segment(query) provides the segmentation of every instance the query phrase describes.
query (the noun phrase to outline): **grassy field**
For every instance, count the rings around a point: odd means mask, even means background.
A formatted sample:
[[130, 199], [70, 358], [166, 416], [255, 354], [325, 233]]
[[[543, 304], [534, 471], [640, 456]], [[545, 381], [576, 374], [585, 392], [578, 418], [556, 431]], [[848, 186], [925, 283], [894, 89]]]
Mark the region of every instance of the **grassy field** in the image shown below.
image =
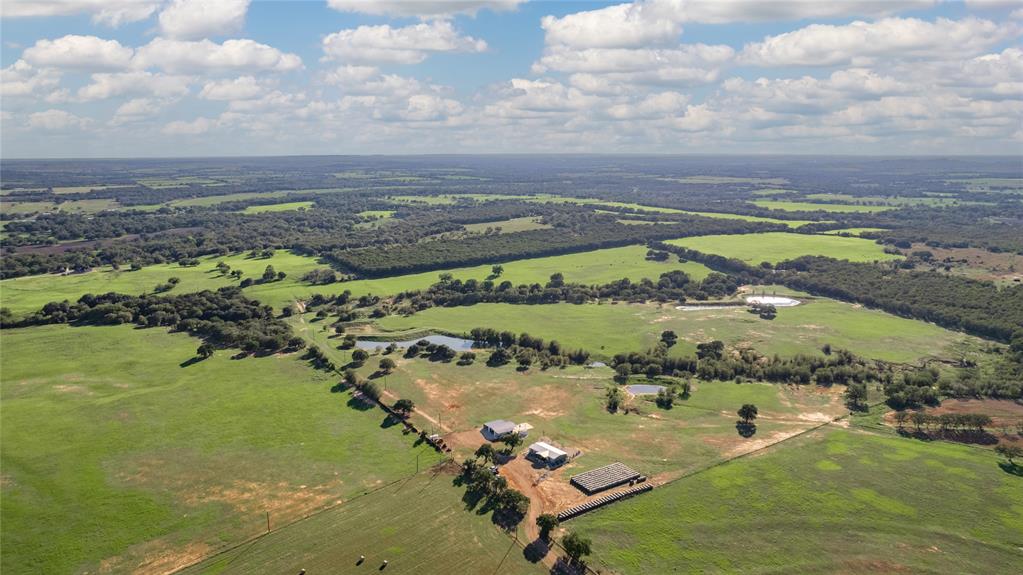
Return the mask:
[[347, 394], [329, 393], [336, 379], [312, 370], [296, 356], [230, 359], [230, 352], [217, 352], [212, 359], [188, 365], [199, 340], [162, 329], [136, 329], [127, 326], [74, 328], [62, 325], [4, 331], [2, 362], [2, 437], [2, 571], [7, 574], [94, 572], [167, 572], [173, 566], [191, 563], [219, 547], [264, 531], [267, 510], [276, 526], [413, 473], [417, 453], [425, 466], [438, 460], [432, 449], [417, 447], [395, 427], [382, 430], [383, 412], [350, 407]]
[[790, 211], [824, 211], [838, 213], [865, 213], [878, 212], [893, 209], [895, 208], [891, 206], [870, 206], [839, 204], [830, 204], [803, 202], [794, 202], [779, 200], [755, 200], [752, 203], [760, 207], [768, 209]]
[[[29, 276], [0, 281], [0, 304], [10, 309], [16, 315], [23, 315], [39, 309], [48, 302], [67, 299], [73, 302], [86, 293], [100, 294], [114, 292], [136, 295], [153, 292], [156, 285], [166, 282], [171, 277], [178, 277], [181, 281], [169, 294], [192, 292], [238, 284], [238, 281], [222, 275], [214, 267], [219, 260], [244, 273], [243, 277], [258, 278], [267, 265], [273, 265], [276, 270], [286, 272], [290, 277], [284, 281], [296, 285], [301, 275], [310, 270], [322, 266], [317, 264], [315, 259], [296, 255], [289, 252], [278, 252], [271, 258], [250, 258], [246, 255], [203, 258], [198, 266], [184, 267], [177, 264], [162, 264], [149, 266], [137, 271], [130, 271], [125, 266], [116, 271], [109, 267], [100, 268], [90, 272], [66, 276], [52, 275]], [[271, 283], [267, 286], [253, 286], [249, 291], [277, 285]]]
[[816, 353], [825, 342], [869, 358], [910, 363], [929, 356], [940, 356], [951, 345], [968, 337], [934, 325], [827, 299], [816, 299], [799, 306], [779, 309], [775, 320], [764, 320], [740, 307], [691, 311], [675, 310], [674, 306], [649, 304], [567, 304], [545, 305], [479, 304], [467, 307], [432, 308], [408, 317], [390, 316], [378, 320], [377, 326], [385, 330], [432, 329], [461, 333], [476, 327], [489, 327], [553, 339], [570, 348], [582, 348], [602, 357], [608, 357], [620, 352], [642, 351], [656, 344], [663, 330], [674, 330], [680, 338], [672, 353], [693, 353], [697, 343], [719, 339], [729, 345], [751, 347], [765, 354], [792, 355], [798, 353]]
[[0, 212], [7, 214], [21, 214], [35, 212], [56, 212], [89, 214], [117, 208], [119, 204], [114, 199], [88, 199], [84, 200], [75, 200], [58, 203], [45, 201], [35, 202], [20, 202], [0, 201]]
[[[183, 571], [181, 575], [232, 575], [293, 574], [304, 568], [309, 573], [377, 572], [386, 558], [388, 574], [461, 575], [491, 574], [498, 575], [541, 574], [543, 569], [525, 560], [522, 551], [512, 539], [499, 531], [487, 517], [465, 510], [461, 498], [464, 489], [452, 486], [453, 475], [441, 472], [424, 472], [412, 479], [395, 484], [275, 532], [258, 540]], [[355, 564], [363, 554], [367, 560], [360, 566]]]
[[829, 427], [774, 447], [755, 457], [738, 459], [571, 521], [567, 526], [591, 538], [596, 559], [620, 572], [640, 575], [671, 572], [816, 573], [1008, 573], [1018, 570], [1023, 527], [1023, 481], [999, 469], [996, 457], [987, 450], [938, 442], [927, 443]]
[[541, 229], [548, 229], [553, 227], [547, 224], [540, 223], [536, 217], [523, 217], [505, 220], [472, 224], [467, 224], [463, 226], [467, 231], [474, 232], [484, 232], [486, 229], [500, 227], [502, 233], [510, 233]]
[[883, 232], [887, 230], [883, 228], [860, 227], [856, 228], [846, 228], [821, 232], [827, 235], [836, 235], [847, 234], [857, 236], [865, 232]]
[[289, 211], [301, 209], [308, 209], [313, 207], [313, 201], [300, 201], [285, 203], [249, 206], [244, 209], [242, 213], [255, 213], [274, 212]]
[[[516, 284], [546, 283], [554, 272], [563, 272], [566, 281], [587, 284], [600, 284], [627, 277], [635, 281], [647, 277], [654, 279], [666, 271], [681, 269], [696, 279], [701, 279], [711, 272], [707, 267], [694, 262], [654, 262], [645, 260], [646, 248], [642, 246], [629, 246], [567, 255], [519, 260], [503, 263], [504, 272], [497, 281], [509, 280]], [[347, 289], [357, 296], [367, 294], [388, 295], [407, 290], [424, 289], [437, 282], [440, 273], [450, 273], [457, 279], [484, 279], [492, 273], [490, 264], [472, 267], [443, 270], [375, 279], [358, 280], [322, 286], [311, 286], [295, 281], [290, 277], [284, 281], [247, 288], [246, 293], [271, 305], [280, 306], [296, 299], [304, 299], [315, 293], [340, 293]]]
[[702, 252], [740, 259], [752, 265], [756, 265], [764, 261], [776, 263], [806, 255], [818, 255], [853, 261], [882, 261], [896, 259], [900, 256], [885, 253], [882, 246], [870, 240], [836, 236], [795, 234], [780, 232], [771, 233], [702, 236], [671, 240], [666, 243], [682, 246]]
[[[272, 258], [249, 258], [246, 253], [232, 256], [203, 258], [197, 267], [182, 267], [176, 264], [153, 265], [133, 272], [124, 268], [116, 271], [108, 267], [85, 273], [66, 276], [50, 275], [31, 276], [0, 281], [0, 305], [8, 307], [17, 317], [37, 310], [50, 301], [75, 300], [87, 293], [97, 294], [115, 292], [137, 295], [153, 292], [154, 288], [173, 276], [182, 280], [169, 294], [199, 291], [231, 285], [237, 285], [238, 281], [222, 275], [213, 267], [220, 261], [244, 272], [243, 277], [259, 278], [267, 264], [288, 274], [285, 280], [251, 286], [244, 291], [248, 296], [279, 308], [317, 293], [340, 293], [347, 289], [357, 296], [366, 294], [389, 295], [408, 290], [425, 288], [438, 281], [438, 276], [446, 271], [461, 279], [485, 279], [491, 272], [491, 266], [486, 265], [374, 279], [358, 280], [322, 286], [309, 285], [301, 281], [301, 276], [312, 269], [328, 267], [312, 258], [278, 251]], [[638, 281], [644, 277], [655, 279], [662, 273], [676, 269], [684, 270], [697, 280], [705, 277], [711, 271], [700, 263], [654, 262], [645, 260], [646, 247], [628, 246], [582, 253], [514, 261], [503, 264], [505, 269], [501, 278], [516, 283], [546, 283], [552, 273], [563, 272], [567, 281], [586, 283], [604, 283], [625, 277]]]
[[[378, 382], [394, 398], [410, 398], [433, 422], [418, 414], [412, 418], [425, 428], [444, 433], [449, 444], [461, 455], [468, 455], [484, 440], [478, 431], [483, 422], [501, 418], [532, 424], [529, 442], [544, 438], [560, 445], [570, 453], [582, 450], [582, 455], [557, 473], [556, 478], [567, 482], [568, 476], [619, 460], [651, 475], [672, 476], [721, 459], [757, 444], [741, 439], [736, 432], [734, 411], [744, 402], [756, 403], [762, 412], [764, 426], [758, 439], [776, 438], [805, 429], [824, 419], [845, 413], [839, 392], [779, 385], [697, 382], [690, 399], [680, 400], [672, 410], [658, 409], [650, 397], [633, 397], [631, 404], [639, 409], [639, 415], [610, 414], [605, 408], [606, 387], [612, 384], [610, 368], [569, 367], [562, 369], [518, 371], [511, 365], [495, 368], [486, 366], [482, 359], [470, 366], [393, 356], [399, 368]], [[363, 370], [367, 376], [374, 370], [379, 359], [374, 356]]]

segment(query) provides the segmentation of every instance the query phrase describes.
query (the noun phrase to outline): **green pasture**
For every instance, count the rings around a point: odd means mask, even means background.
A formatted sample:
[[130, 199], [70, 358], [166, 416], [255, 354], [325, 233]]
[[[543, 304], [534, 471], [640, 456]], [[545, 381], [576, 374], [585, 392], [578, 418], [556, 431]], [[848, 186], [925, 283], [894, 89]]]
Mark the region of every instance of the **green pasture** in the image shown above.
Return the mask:
[[[656, 279], [664, 272], [679, 269], [700, 280], [711, 272], [699, 263], [657, 262], [644, 260], [647, 249], [643, 246], [628, 246], [580, 253], [503, 262], [504, 272], [495, 282], [507, 280], [515, 284], [547, 283], [551, 275], [557, 272], [563, 273], [566, 281], [587, 284], [601, 284], [627, 277], [635, 281], [645, 277]], [[409, 290], [424, 289], [437, 282], [441, 273], [451, 273], [455, 279], [474, 279], [483, 280], [490, 276], [492, 265], [484, 265], [372, 279], [357, 280], [322, 286], [310, 286], [289, 277], [286, 281], [254, 286], [245, 290], [250, 296], [275, 306], [281, 306], [295, 300], [308, 298], [313, 293], [334, 294], [349, 290], [356, 296], [368, 294], [389, 295]]]
[[484, 232], [489, 228], [501, 228], [501, 233], [511, 233], [541, 229], [549, 229], [553, 226], [539, 222], [537, 217], [522, 217], [498, 221], [487, 222], [472, 224], [467, 224], [463, 226], [468, 232]]
[[900, 256], [885, 253], [882, 246], [870, 240], [849, 237], [769, 232], [770, 233], [701, 236], [670, 240], [666, 243], [682, 246], [702, 252], [739, 259], [753, 266], [765, 261], [772, 264], [806, 255], [817, 255], [860, 262], [881, 261], [896, 259]]
[[859, 205], [837, 204], [829, 203], [793, 202], [781, 200], [755, 200], [752, 203], [760, 207], [773, 210], [794, 211], [822, 211], [838, 213], [868, 213], [877, 212], [894, 209], [894, 206], [875, 206]]
[[5, 200], [0, 201], [0, 212], [7, 214], [24, 214], [34, 212], [56, 212], [89, 214], [116, 208], [120, 205], [114, 199], [87, 199], [85, 200], [74, 200], [57, 203], [47, 201], [13, 202]]
[[860, 227], [856, 227], [854, 228], [847, 228], [825, 231], [827, 232], [821, 232], [826, 235], [837, 235], [846, 234], [854, 236], [858, 236], [865, 232], [869, 233], [878, 232], [883, 232], [888, 231], [884, 228]]
[[595, 559], [618, 572], [641, 575], [673, 572], [812, 573], [1008, 573], [1018, 570], [1023, 527], [1023, 480], [1002, 470], [991, 451], [968, 446], [882, 436], [830, 427], [772, 447], [757, 456], [738, 459], [658, 488], [654, 491], [571, 520], [565, 526], [592, 539]]
[[[39, 309], [48, 302], [67, 300], [73, 302], [86, 293], [99, 294], [114, 292], [136, 295], [153, 292], [156, 286], [175, 276], [182, 281], [168, 294], [193, 292], [239, 284], [239, 281], [223, 275], [214, 268], [217, 262], [223, 261], [234, 269], [244, 271], [243, 278], [259, 278], [268, 264], [278, 271], [285, 271], [289, 277], [283, 281], [296, 285], [304, 273], [312, 269], [325, 266], [317, 264], [316, 259], [278, 251], [272, 258], [250, 258], [247, 254], [201, 258], [199, 266], [183, 267], [177, 264], [159, 264], [145, 267], [137, 271], [131, 271], [127, 265], [116, 271], [108, 266], [84, 273], [65, 276], [50, 274], [0, 280], [0, 306], [7, 307], [16, 315], [23, 315]], [[253, 286], [250, 291], [272, 285]]]
[[249, 206], [242, 211], [248, 214], [255, 213], [278, 212], [312, 208], [314, 204], [312, 201], [301, 201], [295, 202]]
[[329, 392], [337, 379], [311, 369], [296, 355], [232, 360], [230, 351], [219, 351], [210, 359], [190, 364], [200, 340], [161, 328], [107, 327], [73, 327], [58, 325], [4, 331], [0, 393], [3, 409], [1, 458], [3, 473], [0, 536], [3, 545], [2, 572], [11, 574], [99, 572], [121, 573], [167, 571], [169, 565], [185, 564], [266, 529], [266, 511], [277, 526], [414, 473], [417, 453], [423, 466], [433, 465], [438, 456], [429, 448], [417, 447], [395, 427], [383, 429], [383, 412], [352, 407], [349, 395]]
[[957, 198], [951, 197], [914, 197], [892, 196], [856, 196], [848, 194], [832, 193], [819, 193], [803, 196], [807, 199], [831, 201], [853, 205], [857, 205], [863, 202], [870, 204], [878, 204], [886, 206], [916, 206], [920, 205], [933, 206], [972, 205], [984, 204], [984, 202], [961, 201]]
[[[467, 509], [461, 498], [465, 488], [453, 486], [454, 474], [428, 469], [414, 478], [404, 480], [272, 533], [253, 542], [184, 570], [181, 575], [248, 575], [293, 574], [304, 568], [308, 573], [380, 572], [383, 560], [387, 561], [386, 574], [427, 575], [523, 575], [544, 573], [541, 567], [526, 561], [520, 547], [492, 523], [489, 517]], [[364, 564], [356, 565], [361, 555], [366, 557]]]
[[896, 362], [915, 362], [925, 357], [940, 356], [953, 344], [968, 337], [930, 324], [823, 298], [790, 308], [779, 308], [775, 320], [766, 320], [748, 312], [744, 306], [692, 311], [677, 310], [673, 305], [639, 304], [564, 304], [542, 305], [480, 304], [473, 306], [429, 309], [410, 316], [389, 316], [376, 321], [381, 330], [433, 329], [447, 332], [464, 333], [475, 327], [488, 327], [557, 340], [568, 348], [583, 348], [600, 357], [609, 357], [619, 352], [642, 351], [656, 345], [663, 330], [674, 330], [679, 337], [679, 343], [671, 349], [673, 354], [693, 353], [697, 343], [720, 340], [731, 346], [751, 347], [764, 354], [793, 355], [799, 353], [817, 353], [826, 342], [865, 357]]
[[[169, 294], [192, 292], [239, 284], [238, 280], [222, 275], [214, 266], [220, 261], [244, 272], [243, 278], [259, 278], [268, 264], [288, 275], [285, 280], [253, 285], [245, 290], [246, 295], [279, 308], [317, 293], [334, 294], [349, 290], [356, 296], [370, 294], [385, 296], [408, 290], [424, 289], [437, 282], [441, 273], [447, 272], [460, 279], [486, 279], [491, 273], [491, 265], [486, 265], [373, 279], [357, 280], [326, 285], [310, 285], [300, 279], [309, 270], [328, 267], [312, 258], [278, 251], [272, 258], [249, 258], [247, 254], [201, 258], [199, 266], [183, 267], [177, 264], [157, 264], [132, 272], [126, 266], [116, 271], [107, 266], [86, 273], [63, 276], [50, 274], [0, 280], [0, 306], [7, 307], [17, 316], [28, 314], [53, 301], [75, 301], [86, 293], [100, 294], [114, 292], [136, 295], [153, 292], [155, 287], [174, 276], [182, 280]], [[546, 283], [552, 273], [561, 272], [567, 281], [588, 284], [601, 284], [627, 277], [635, 281], [648, 277], [655, 280], [662, 273], [677, 269], [683, 270], [695, 279], [701, 279], [710, 273], [709, 269], [696, 262], [655, 262], [645, 260], [646, 248], [642, 246], [628, 246], [582, 253], [512, 261], [503, 264], [505, 271], [497, 281], [509, 280], [516, 284]]]

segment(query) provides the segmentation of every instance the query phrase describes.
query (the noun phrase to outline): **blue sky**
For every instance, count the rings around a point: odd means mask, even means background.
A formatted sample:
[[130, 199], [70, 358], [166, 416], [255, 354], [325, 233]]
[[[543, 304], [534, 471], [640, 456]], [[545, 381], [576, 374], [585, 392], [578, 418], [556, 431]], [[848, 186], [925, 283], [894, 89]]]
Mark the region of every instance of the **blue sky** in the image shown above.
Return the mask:
[[634, 2], [530, 2], [519, 0], [331, 0], [327, 1], [165, 0], [2, 0], [2, 154], [4, 158], [287, 154], [480, 152], [797, 153], [1023, 153], [1023, 51], [1023, 1], [851, 0], [832, 2], [805, 0], [638, 0]]

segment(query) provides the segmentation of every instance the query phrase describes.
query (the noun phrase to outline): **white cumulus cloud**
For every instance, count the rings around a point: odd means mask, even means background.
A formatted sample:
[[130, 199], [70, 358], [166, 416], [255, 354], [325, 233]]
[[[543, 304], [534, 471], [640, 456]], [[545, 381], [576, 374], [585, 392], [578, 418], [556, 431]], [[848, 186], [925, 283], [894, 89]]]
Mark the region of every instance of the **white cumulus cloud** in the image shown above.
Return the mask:
[[199, 135], [207, 132], [216, 126], [217, 122], [211, 118], [200, 117], [190, 121], [173, 121], [166, 124], [161, 130], [164, 134], [173, 135]]
[[173, 2], [160, 12], [158, 19], [160, 33], [168, 37], [182, 39], [198, 39], [226, 34], [240, 30], [243, 27], [250, 0], [173, 0]]
[[206, 83], [198, 95], [203, 99], [228, 101], [239, 100], [248, 100], [260, 97], [267, 91], [267, 87], [253, 76], [243, 76], [238, 78], [212, 81]]
[[29, 127], [34, 128], [51, 131], [60, 131], [74, 128], [79, 129], [86, 127], [91, 123], [89, 119], [77, 116], [64, 110], [54, 109], [46, 110], [30, 114], [28, 120]]
[[179, 97], [187, 94], [189, 90], [188, 85], [194, 81], [193, 77], [178, 75], [167, 75], [143, 71], [133, 71], [117, 73], [97, 73], [91, 75], [91, 82], [79, 89], [77, 95], [80, 100], [98, 100], [125, 95], [153, 95], [163, 97]]
[[3, 4], [3, 18], [67, 16], [85, 13], [90, 14], [93, 22], [116, 27], [123, 24], [147, 19], [154, 13], [162, 0], [6, 0]]
[[424, 61], [430, 53], [451, 52], [484, 52], [488, 46], [485, 41], [460, 34], [449, 21], [440, 20], [396, 28], [389, 25], [363, 26], [353, 29], [347, 29], [325, 36], [322, 45], [326, 60], [336, 60], [354, 63], [375, 63], [414, 64]]
[[40, 67], [99, 70], [106, 69], [121, 69], [129, 67], [134, 52], [132, 48], [121, 45], [118, 41], [101, 39], [95, 36], [68, 35], [55, 39], [41, 39], [23, 52], [22, 58], [33, 66]]
[[135, 66], [142, 68], [157, 67], [170, 71], [251, 70], [281, 72], [299, 69], [303, 66], [301, 60], [297, 55], [282, 52], [276, 48], [247, 39], [231, 39], [219, 44], [206, 39], [199, 41], [190, 41], [156, 38], [149, 43], [137, 49], [133, 62]]
[[797, 30], [766, 38], [762, 41], [746, 45], [741, 56], [743, 61], [749, 64], [764, 66], [828, 66], [850, 63], [859, 64], [878, 58], [913, 59], [935, 59], [974, 54], [1017, 35], [1019, 31], [1014, 25], [1000, 25], [990, 21], [971, 17], [960, 20], [940, 18], [932, 22], [914, 18], [887, 18], [872, 22], [857, 21], [844, 25], [814, 24]]
[[355, 12], [373, 15], [399, 17], [444, 18], [459, 14], [474, 15], [481, 10], [506, 11], [513, 10], [526, 0], [328, 0], [328, 5], [335, 10], [346, 12]]

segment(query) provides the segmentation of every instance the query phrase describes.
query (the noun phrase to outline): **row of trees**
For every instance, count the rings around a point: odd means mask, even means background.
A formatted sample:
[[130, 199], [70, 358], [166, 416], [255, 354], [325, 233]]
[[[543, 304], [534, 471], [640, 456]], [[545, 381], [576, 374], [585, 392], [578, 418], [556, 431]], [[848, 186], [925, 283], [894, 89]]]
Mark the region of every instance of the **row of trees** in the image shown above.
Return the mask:
[[440, 280], [425, 290], [402, 292], [394, 297], [394, 306], [397, 313], [410, 314], [434, 307], [468, 306], [480, 303], [502, 303], [535, 305], [565, 302], [579, 304], [602, 299], [636, 302], [654, 301], [684, 303], [688, 298], [703, 299], [734, 294], [739, 285], [735, 278], [716, 273], [710, 274], [700, 282], [695, 282], [682, 270], [662, 273], [655, 281], [648, 278], [635, 282], [626, 278], [602, 285], [589, 286], [565, 282], [562, 273], [553, 273], [547, 283], [515, 286], [509, 281], [497, 283], [489, 279], [481, 281], [473, 279], [464, 280], [454, 279], [448, 274], [441, 274]]

